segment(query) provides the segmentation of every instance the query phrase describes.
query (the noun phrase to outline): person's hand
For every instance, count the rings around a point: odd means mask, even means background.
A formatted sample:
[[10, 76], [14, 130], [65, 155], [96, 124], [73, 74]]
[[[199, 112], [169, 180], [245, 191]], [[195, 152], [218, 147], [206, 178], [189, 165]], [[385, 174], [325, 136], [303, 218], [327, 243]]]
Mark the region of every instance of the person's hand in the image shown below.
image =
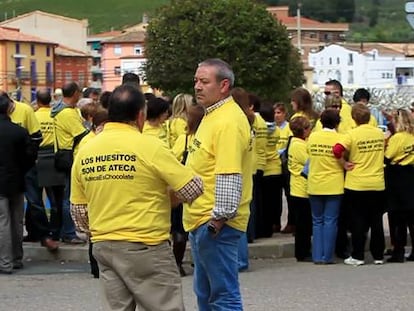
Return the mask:
[[346, 161], [344, 164], [344, 168], [346, 171], [350, 171], [354, 169], [355, 165], [354, 163]]
[[211, 232], [212, 232], [214, 237], [220, 232], [224, 225], [226, 221], [226, 219], [214, 220], [216, 219], [211, 219], [209, 222], [208, 226], [211, 227], [211, 226], [214, 227], [214, 230], [210, 230], [210, 227], [209, 230]]

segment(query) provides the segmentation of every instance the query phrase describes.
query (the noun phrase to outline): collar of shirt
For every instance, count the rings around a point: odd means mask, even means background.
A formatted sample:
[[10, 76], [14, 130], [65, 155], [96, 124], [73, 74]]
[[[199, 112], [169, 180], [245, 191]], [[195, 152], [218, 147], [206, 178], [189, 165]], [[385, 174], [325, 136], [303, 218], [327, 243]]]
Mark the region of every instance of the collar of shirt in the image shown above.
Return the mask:
[[282, 122], [279, 127], [281, 129], [283, 129], [287, 126], [288, 122], [286, 120]]
[[206, 115], [209, 114], [215, 110], [222, 106], [226, 103], [232, 100], [232, 96], [228, 96], [230, 97], [225, 98], [210, 106], [206, 108]]
[[336, 132], [336, 129], [330, 129], [325, 127], [324, 126], [323, 131]]

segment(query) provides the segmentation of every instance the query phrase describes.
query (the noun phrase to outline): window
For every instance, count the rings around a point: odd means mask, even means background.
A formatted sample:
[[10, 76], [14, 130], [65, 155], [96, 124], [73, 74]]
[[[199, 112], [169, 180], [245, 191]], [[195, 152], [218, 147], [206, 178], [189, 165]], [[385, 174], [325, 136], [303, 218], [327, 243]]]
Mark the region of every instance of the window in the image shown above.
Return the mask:
[[386, 74], [384, 73], [382, 73], [382, 79], [385, 79], [386, 78]]
[[56, 72], [56, 79], [57, 81], [61, 81], [62, 79], [62, 71], [58, 70]]
[[21, 58], [16, 58], [16, 78], [20, 78], [21, 76], [22, 67], [21, 64]]
[[144, 50], [142, 45], [138, 44], [134, 46], [134, 55], [143, 55], [143, 50]]
[[348, 72], [348, 84], [353, 84], [354, 82], [354, 78], [353, 71], [351, 70], [349, 71]]
[[32, 84], [37, 84], [38, 81], [36, 65], [36, 60], [31, 60], [30, 63], [30, 75]]
[[33, 44], [31, 44], [30, 49], [32, 57], [33, 56], [35, 55], [35, 45]]
[[20, 54], [20, 45], [21, 44], [17, 43], [16, 42], [15, 47], [16, 54]]
[[46, 56], [49, 57], [50, 57], [50, 46], [47, 46], [46, 49]]
[[65, 74], [65, 79], [66, 83], [71, 82], [72, 80], [72, 72], [70, 71], [66, 71]]
[[121, 67], [119, 66], [115, 66], [114, 69], [114, 74], [117, 75], [121, 75]]
[[332, 58], [330, 56], [329, 61], [329, 65], [332, 65]]
[[114, 54], [117, 55], [121, 55], [122, 53], [122, 49], [121, 45], [117, 44], [114, 46]]
[[341, 64], [340, 63], [340, 58], [338, 56], [336, 60], [337, 65]]
[[48, 84], [53, 82], [53, 78], [51, 62], [46, 62], [46, 83], [48, 83]]
[[81, 87], [84, 86], [85, 82], [85, 73], [83, 72], [79, 72], [78, 75], [78, 80], [79, 84]]
[[36, 99], [36, 94], [37, 90], [36, 92], [36, 87], [31, 87], [31, 102], [35, 101]]
[[354, 54], [350, 53], [348, 55], [348, 65], [351, 66], [353, 65], [353, 55]]

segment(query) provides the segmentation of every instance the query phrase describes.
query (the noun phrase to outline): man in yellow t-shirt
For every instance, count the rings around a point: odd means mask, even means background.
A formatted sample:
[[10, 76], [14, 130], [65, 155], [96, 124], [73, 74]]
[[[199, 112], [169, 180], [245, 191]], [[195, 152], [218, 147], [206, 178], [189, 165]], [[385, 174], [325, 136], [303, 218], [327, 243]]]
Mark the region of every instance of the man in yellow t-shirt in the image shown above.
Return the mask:
[[203, 184], [200, 178], [194, 176], [191, 170], [180, 164], [169, 149], [157, 138], [141, 134], [145, 118], [145, 102], [142, 93], [131, 85], [124, 85], [115, 89], [111, 97], [108, 114], [109, 122], [105, 124], [103, 131], [81, 149], [75, 159], [72, 171], [72, 214], [79, 229], [90, 232], [93, 245], [93, 255], [97, 259], [100, 271], [100, 279], [104, 288], [106, 304], [106, 309], [118, 309], [120, 305], [129, 310], [134, 310], [138, 306], [146, 310], [184, 310], [180, 277], [169, 245], [171, 204], [168, 187], [171, 187], [182, 201], [191, 202], [202, 193]]
[[[63, 86], [62, 91], [64, 98], [51, 109], [51, 116], [53, 119], [55, 131], [55, 150], [65, 150], [68, 152], [72, 151], [74, 158], [78, 150], [78, 145], [82, 138], [88, 134], [88, 130], [84, 127], [82, 118], [75, 107], [80, 98], [81, 92], [79, 87], [74, 81]], [[85, 243], [77, 237], [74, 224], [70, 214], [70, 205], [69, 201], [70, 191], [70, 171], [68, 172], [64, 172], [66, 177], [64, 198], [63, 201], [63, 224], [61, 236], [62, 240], [66, 243], [73, 244]]]
[[205, 310], [213, 308], [231, 310], [242, 310], [242, 304], [238, 279], [238, 245], [241, 237], [246, 230], [249, 216], [249, 206], [252, 190], [252, 173], [250, 165], [244, 165], [243, 161], [248, 161], [251, 139], [250, 125], [244, 113], [230, 95], [231, 89], [234, 83], [234, 73], [227, 63], [219, 59], [209, 59], [199, 64], [194, 78], [194, 87], [197, 102], [206, 108], [206, 114], [201, 122], [189, 151], [189, 155], [187, 164], [204, 180], [205, 193], [184, 209], [183, 223], [185, 230], [190, 232], [189, 236], [195, 267], [195, 279], [194, 290], [197, 296], [199, 309]]
[[368, 124], [370, 117], [370, 112], [367, 106], [363, 104], [355, 104], [352, 108], [352, 116], [358, 126], [353, 129], [338, 142], [334, 147], [334, 153], [337, 158], [342, 158], [346, 149], [349, 153], [349, 157], [345, 166], [346, 171], [345, 184], [345, 201], [350, 202], [352, 243], [353, 247], [352, 256], [345, 259], [344, 263], [355, 266], [364, 264], [364, 257], [366, 237], [366, 233], [369, 227], [371, 230], [371, 246], [370, 248], [375, 264], [382, 264], [385, 245], [382, 218], [385, 209], [384, 202], [385, 198], [384, 193], [385, 186], [384, 177], [384, 135], [381, 130]]
[[[35, 237], [41, 241], [41, 244], [51, 251], [58, 249], [58, 243], [62, 221], [62, 209], [65, 179], [64, 174], [55, 170], [54, 165], [54, 141], [55, 137], [53, 120], [50, 115], [50, 110], [51, 95], [47, 89], [43, 88], [38, 90], [36, 94], [36, 103], [38, 110], [34, 113], [40, 125], [40, 129], [42, 133], [43, 139], [39, 149], [37, 164], [26, 174], [26, 197], [27, 201], [26, 218], [26, 228], [28, 232], [28, 236]], [[50, 203], [50, 222], [45, 211], [45, 205], [43, 201], [43, 190], [44, 188]]]

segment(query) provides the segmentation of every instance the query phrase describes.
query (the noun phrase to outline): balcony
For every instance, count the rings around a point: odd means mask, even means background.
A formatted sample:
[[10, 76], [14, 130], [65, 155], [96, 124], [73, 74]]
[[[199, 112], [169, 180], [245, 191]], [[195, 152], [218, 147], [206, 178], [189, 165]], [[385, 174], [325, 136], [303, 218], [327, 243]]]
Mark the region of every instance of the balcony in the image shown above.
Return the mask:
[[28, 57], [26, 56], [28, 55], [17, 53], [16, 53], [12, 55], [12, 58], [16, 59], [20, 59]]

